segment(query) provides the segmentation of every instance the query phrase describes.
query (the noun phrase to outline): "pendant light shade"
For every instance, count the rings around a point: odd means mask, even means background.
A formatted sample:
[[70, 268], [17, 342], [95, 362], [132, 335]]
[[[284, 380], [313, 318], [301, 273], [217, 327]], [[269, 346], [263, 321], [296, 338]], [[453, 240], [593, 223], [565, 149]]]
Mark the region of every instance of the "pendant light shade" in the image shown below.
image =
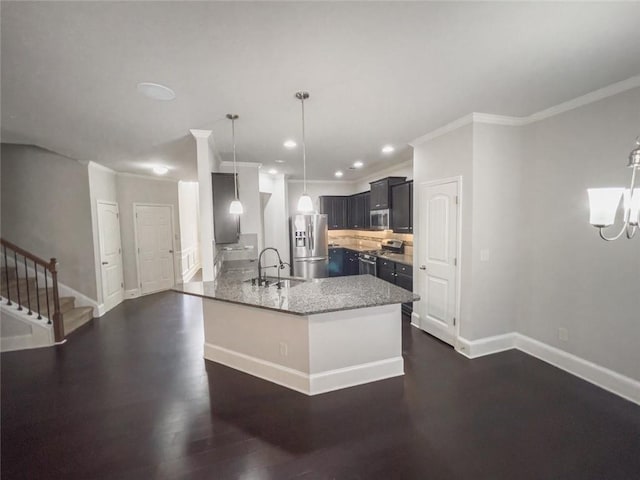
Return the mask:
[[240, 117], [236, 114], [227, 114], [226, 117], [231, 120], [232, 124], [232, 132], [233, 154], [234, 178], [234, 187], [235, 195], [234, 199], [231, 203], [229, 209], [229, 213], [233, 215], [239, 215], [243, 214], [243, 207], [238, 197], [237, 178], [236, 150], [235, 135], [235, 120]]
[[304, 101], [309, 98], [309, 92], [300, 91], [295, 94], [296, 98], [301, 101], [302, 117], [302, 135], [303, 157], [303, 193], [299, 199], [297, 207], [299, 212], [304, 213], [310, 213], [314, 211], [313, 202], [306, 189], [306, 153], [305, 130], [305, 120]]
[[303, 193], [299, 199], [297, 207], [298, 211], [302, 213], [308, 213], [313, 212], [314, 208], [313, 207], [313, 203], [311, 198], [308, 194], [304, 193]]

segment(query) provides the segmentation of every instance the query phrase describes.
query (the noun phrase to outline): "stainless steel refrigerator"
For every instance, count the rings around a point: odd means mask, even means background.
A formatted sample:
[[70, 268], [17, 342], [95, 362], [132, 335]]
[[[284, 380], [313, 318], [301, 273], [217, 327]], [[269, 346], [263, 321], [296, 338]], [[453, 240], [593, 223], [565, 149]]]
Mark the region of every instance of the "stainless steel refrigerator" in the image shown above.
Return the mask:
[[298, 277], [311, 278], [323, 278], [328, 276], [328, 238], [327, 215], [323, 214], [299, 214], [291, 217], [290, 227], [291, 233], [291, 243], [293, 275]]

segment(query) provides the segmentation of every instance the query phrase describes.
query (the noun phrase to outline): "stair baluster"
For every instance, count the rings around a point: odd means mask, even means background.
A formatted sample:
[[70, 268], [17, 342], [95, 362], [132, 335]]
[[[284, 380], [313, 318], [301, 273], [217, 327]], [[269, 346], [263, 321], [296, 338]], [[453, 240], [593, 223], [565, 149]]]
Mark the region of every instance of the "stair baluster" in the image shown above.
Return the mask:
[[[22, 311], [23, 310], [21, 301], [20, 290], [20, 281], [18, 271], [18, 267], [17, 254], [14, 250], [14, 261], [15, 269], [16, 285], [17, 293], [18, 311]], [[5, 246], [5, 250], [6, 252], [6, 248]]]
[[27, 298], [28, 314], [28, 315], [32, 315], [31, 304], [28, 274], [27, 260], [27, 256], [23, 256], [24, 260], [25, 277], [26, 281]]
[[[38, 315], [37, 318], [38, 320], [42, 319], [41, 312], [40, 303], [39, 290], [38, 271], [37, 267], [37, 263], [35, 261], [33, 262], [34, 266], [35, 273], [36, 293], [37, 311]], [[46, 276], [46, 271], [45, 274]]]
[[46, 302], [47, 312], [48, 324], [52, 324], [52, 318], [50, 314], [49, 296], [48, 292], [47, 277], [47, 273], [45, 269], [44, 281], [45, 279], [45, 290]]
[[12, 303], [10, 298], [10, 294], [9, 273], [9, 269], [7, 259], [7, 250], [5, 245], [4, 247], [4, 258], [5, 270], [7, 297], [7, 305], [12, 305]]

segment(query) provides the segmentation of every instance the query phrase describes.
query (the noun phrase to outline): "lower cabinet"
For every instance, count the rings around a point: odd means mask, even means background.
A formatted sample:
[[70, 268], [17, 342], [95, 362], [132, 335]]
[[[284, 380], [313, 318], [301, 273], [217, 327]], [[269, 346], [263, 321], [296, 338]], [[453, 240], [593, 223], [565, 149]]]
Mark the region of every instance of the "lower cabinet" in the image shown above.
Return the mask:
[[345, 249], [344, 275], [359, 275], [359, 259], [358, 252], [349, 249]]
[[345, 248], [329, 248], [328, 271], [329, 277], [341, 276], [344, 275], [344, 264]]
[[[378, 277], [393, 284], [410, 291], [413, 291], [413, 280], [412, 271], [413, 267], [401, 263], [397, 263], [387, 259], [379, 258], [378, 261]], [[412, 311], [413, 303], [406, 303], [402, 305], [403, 312], [410, 314]]]
[[359, 263], [358, 252], [341, 247], [329, 248], [328, 268], [330, 277], [353, 275], [359, 274]]

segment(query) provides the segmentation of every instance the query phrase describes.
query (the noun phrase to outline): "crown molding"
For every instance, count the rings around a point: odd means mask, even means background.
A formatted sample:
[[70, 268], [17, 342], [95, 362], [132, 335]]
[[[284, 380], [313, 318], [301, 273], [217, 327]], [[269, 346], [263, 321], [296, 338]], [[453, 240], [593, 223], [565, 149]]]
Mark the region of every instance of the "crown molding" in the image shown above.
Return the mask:
[[210, 130], [190, 129], [190, 133], [196, 138], [206, 139], [210, 137], [212, 133], [212, 131]]
[[[245, 167], [260, 168], [262, 167], [262, 163], [254, 162], [235, 162], [238, 167]], [[226, 161], [220, 161], [220, 167], [233, 167], [234, 163], [233, 161], [224, 160]]]
[[125, 172], [115, 172], [119, 176], [137, 178], [146, 180], [161, 181], [174, 183], [178, 183], [179, 180], [171, 178], [164, 177], [164, 178], [147, 175], [133, 173]]
[[[309, 184], [341, 184], [345, 185], [354, 183], [354, 181], [342, 180], [307, 180], [306, 183]], [[305, 181], [301, 179], [287, 179], [287, 183], [301, 184]]]
[[638, 75], [602, 88], [524, 117], [517, 117], [474, 112], [458, 119], [413, 140], [408, 144], [414, 147], [450, 132], [471, 123], [479, 123], [510, 126], [521, 126], [528, 125], [589, 104], [635, 88], [640, 87], [640, 75]]
[[88, 161], [88, 165], [91, 169], [92, 168], [114, 174], [118, 174], [118, 172], [108, 167], [94, 161]]

